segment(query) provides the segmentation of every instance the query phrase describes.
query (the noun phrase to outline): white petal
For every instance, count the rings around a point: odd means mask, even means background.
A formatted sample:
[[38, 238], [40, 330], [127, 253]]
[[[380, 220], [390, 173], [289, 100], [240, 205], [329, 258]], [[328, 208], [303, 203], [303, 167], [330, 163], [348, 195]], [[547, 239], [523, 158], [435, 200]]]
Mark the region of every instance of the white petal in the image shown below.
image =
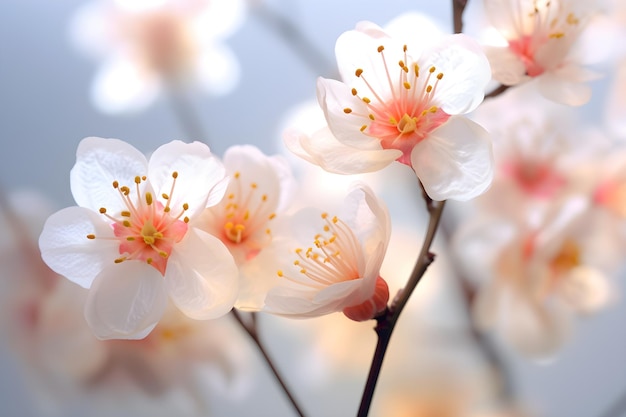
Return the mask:
[[390, 164], [402, 155], [401, 151], [394, 149], [383, 149], [367, 150], [357, 149], [340, 143], [333, 135], [328, 128], [324, 128], [309, 136], [295, 132], [286, 132], [284, 137], [286, 146], [298, 155], [304, 155], [303, 158], [319, 166], [329, 172], [340, 174], [354, 174], [378, 171]]
[[224, 315], [230, 311], [237, 297], [238, 285], [238, 270], [230, 253], [220, 240], [196, 228], [190, 228], [185, 238], [177, 245], [168, 262], [165, 278], [166, 285], [171, 299], [181, 311], [189, 317], [195, 319], [211, 319]]
[[274, 249], [274, 246], [263, 250], [255, 257], [251, 260], [240, 266], [240, 287], [237, 301], [235, 307], [239, 309], [257, 311], [263, 308], [265, 299], [270, 289], [279, 284], [280, 280], [277, 274], [280, 262], [280, 258], [285, 253]]
[[170, 195], [170, 205], [174, 211], [180, 209], [184, 203], [190, 204], [187, 215], [191, 218], [203, 211], [207, 204], [207, 199], [211, 192], [211, 199], [221, 200], [225, 191], [224, 184], [225, 170], [221, 161], [211, 153], [209, 147], [201, 142], [185, 143], [181, 141], [173, 141], [156, 149], [149, 159], [149, 178], [159, 199], [163, 192], [169, 195], [173, 181], [172, 174], [175, 170], [178, 174], [173, 195]]
[[146, 108], [154, 102], [161, 90], [161, 82], [154, 74], [143, 72], [127, 57], [116, 57], [103, 65], [96, 75], [91, 90], [91, 96], [95, 106], [104, 113], [115, 114], [127, 112], [137, 112]]
[[[90, 288], [93, 280], [104, 268], [113, 265], [114, 259], [119, 257], [119, 244], [117, 240], [109, 239], [114, 237], [113, 229], [107, 222], [103, 221], [102, 215], [81, 207], [70, 207], [59, 211], [48, 218], [39, 239], [39, 244], [42, 258], [51, 269], [75, 283], [85, 288]], [[87, 239], [88, 234], [95, 234], [98, 239]]]
[[384, 27], [384, 31], [392, 37], [406, 44], [413, 57], [417, 58], [413, 53], [428, 46], [424, 44], [428, 42], [433, 44], [440, 41], [443, 37], [445, 33], [440, 23], [434, 21], [432, 17], [425, 14], [413, 11], [405, 12], [388, 22]]
[[141, 152], [126, 142], [116, 139], [108, 139], [93, 137], [89, 137], [82, 140], [79, 144], [76, 155], [76, 162], [70, 173], [70, 182], [72, 194], [77, 204], [97, 212], [101, 207], [105, 207], [111, 212], [115, 213], [127, 208], [120, 197], [120, 192], [112, 187], [113, 181], [118, 181], [120, 186], [135, 186], [134, 177], [147, 175], [147, 160]]
[[[363, 150], [370, 150], [381, 149], [380, 140], [368, 136], [361, 131], [362, 125], [368, 125], [371, 121], [368, 117], [369, 111], [365, 103], [360, 99], [352, 95], [350, 88], [344, 83], [334, 80], [319, 77], [317, 83], [317, 93], [318, 101], [325, 115], [329, 128], [338, 141], [348, 146]], [[351, 108], [352, 112], [348, 114], [343, 111], [347, 108]]]
[[491, 67], [493, 79], [503, 84], [511, 86], [516, 85], [529, 80], [531, 78], [526, 75], [526, 68], [524, 64], [508, 47], [486, 47], [485, 52]]
[[454, 115], [466, 113], [475, 109], [483, 101], [485, 88], [491, 79], [491, 69], [488, 61], [480, 45], [468, 36], [461, 34], [447, 36], [436, 48], [423, 53], [424, 60], [419, 62], [425, 71], [433, 66], [436, 68], [436, 73], [443, 73], [443, 79], [438, 83], [435, 96], [437, 104], [448, 114]]
[[452, 116], [449, 120], [416, 146], [411, 155], [411, 164], [429, 196], [434, 200], [443, 200], [450, 199], [464, 201], [471, 199], [484, 192], [490, 185], [493, 177], [494, 165], [491, 141], [487, 132], [479, 125], [465, 118]]
[[128, 261], [106, 267], [96, 278], [88, 294], [85, 306], [85, 316], [90, 326], [99, 339], [142, 339], [154, 328], [164, 312], [167, 302], [167, 296], [163, 283], [163, 278], [158, 271], [145, 263], [138, 261]]
[[549, 72], [541, 75], [537, 80], [539, 89], [542, 95], [547, 98], [558, 103], [565, 104], [572, 106], [579, 106], [588, 102], [592, 95], [592, 91], [591, 86], [582, 82], [568, 78], [564, 78], [564, 75], [558, 72]]
[[612, 289], [609, 284], [606, 277], [599, 271], [595, 269], [581, 266], [573, 269], [564, 281], [562, 291], [565, 298], [572, 306], [576, 310], [583, 313], [591, 313], [598, 310], [606, 305], [612, 299]]

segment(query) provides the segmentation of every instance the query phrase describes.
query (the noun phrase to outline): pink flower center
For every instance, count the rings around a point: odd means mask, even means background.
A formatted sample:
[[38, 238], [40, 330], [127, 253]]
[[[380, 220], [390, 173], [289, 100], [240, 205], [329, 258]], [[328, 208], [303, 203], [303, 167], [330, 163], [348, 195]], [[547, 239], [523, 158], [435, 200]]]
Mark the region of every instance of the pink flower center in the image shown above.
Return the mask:
[[595, 203], [605, 207], [617, 215], [622, 217], [626, 217], [626, 182], [614, 181], [605, 181], [596, 188], [593, 198]]
[[436, 105], [436, 95], [437, 87], [444, 75], [433, 66], [428, 69], [425, 77], [420, 75], [420, 69], [418, 63], [409, 63], [406, 44], [403, 48], [404, 58], [397, 63], [397, 74], [391, 74], [384, 53], [384, 47], [379, 45], [378, 50], [386, 72], [388, 88], [386, 94], [380, 91], [376, 91], [372, 85], [366, 78], [362, 69], [357, 69], [355, 75], [363, 81], [371, 96], [361, 95], [356, 88], [352, 88], [352, 94], [360, 99], [366, 104], [367, 114], [360, 114], [349, 108], [344, 109], [345, 113], [361, 117], [365, 122], [360, 129], [364, 134], [380, 139], [383, 149], [396, 149], [401, 150], [403, 154], [397, 161], [410, 166], [410, 155], [413, 148], [434, 130], [446, 122], [450, 116]]
[[553, 196], [565, 185], [566, 181], [564, 177], [554, 170], [547, 163], [535, 163], [527, 161], [511, 162], [503, 164], [501, 168], [504, 174], [508, 176], [526, 193], [534, 197], [543, 198], [548, 198]]
[[[114, 260], [116, 264], [128, 260], [138, 260], [148, 263], [164, 275], [166, 270], [167, 262], [175, 243], [180, 242], [187, 232], [189, 218], [183, 215], [189, 207], [186, 203], [182, 205], [181, 210], [175, 214], [171, 213], [170, 201], [173, 194], [178, 173], [174, 171], [172, 175], [173, 181], [170, 193], [161, 195], [167, 202], [165, 206], [153, 198], [152, 192], [146, 191], [142, 195], [140, 184], [147, 181], [146, 177], [135, 177], [136, 199], [131, 199], [131, 188], [127, 186], [120, 186], [117, 181], [113, 181], [113, 186], [119, 193], [127, 208], [119, 213], [119, 217], [110, 216], [104, 206], [99, 212], [112, 221], [112, 225], [115, 237], [119, 242], [119, 252], [122, 256]], [[95, 234], [87, 235], [87, 239], [96, 239]]]
[[541, 75], [545, 70], [539, 63], [535, 61], [535, 53], [537, 46], [534, 37], [526, 35], [519, 39], [511, 40], [509, 42], [509, 49], [518, 56], [523, 63], [526, 69], [526, 73], [528, 76], [535, 77]]

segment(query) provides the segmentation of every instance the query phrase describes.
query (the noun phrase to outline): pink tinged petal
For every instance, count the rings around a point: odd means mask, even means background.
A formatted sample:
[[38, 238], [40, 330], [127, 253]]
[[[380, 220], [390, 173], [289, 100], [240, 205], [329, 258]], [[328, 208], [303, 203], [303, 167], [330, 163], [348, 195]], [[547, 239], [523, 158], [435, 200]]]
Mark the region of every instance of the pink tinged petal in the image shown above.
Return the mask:
[[378, 171], [382, 169], [402, 156], [402, 152], [395, 149], [362, 150], [340, 143], [333, 135], [328, 128], [324, 128], [309, 136], [293, 132], [285, 132], [285, 143], [288, 148], [298, 155], [303, 155], [304, 159], [317, 165], [329, 172], [346, 175]]
[[329, 128], [338, 141], [347, 146], [353, 147], [362, 150], [374, 150], [381, 149], [380, 140], [368, 136], [361, 130], [363, 126], [370, 124], [369, 111], [366, 104], [359, 98], [353, 95], [350, 88], [345, 84], [339, 81], [319, 77], [317, 83], [317, 93], [318, 101], [325, 115]]
[[508, 47], [487, 47], [485, 50], [486, 55], [490, 64], [493, 78], [502, 84], [512, 86], [528, 81], [531, 78], [526, 75], [526, 67], [523, 61]]
[[518, 26], [515, 18], [517, 7], [517, 3], [523, 4], [523, 2], [518, 2], [518, 0], [484, 0], [484, 10], [490, 23], [504, 36], [508, 39], [514, 38], [523, 34], [517, 30]]
[[103, 65], [96, 75], [91, 90], [91, 97], [95, 106], [104, 113], [115, 114], [130, 112], [138, 112], [145, 109], [154, 102], [161, 90], [161, 84], [159, 78], [154, 74], [143, 71], [136, 63], [132, 62], [125, 55], [113, 59]]
[[88, 294], [85, 306], [85, 316], [88, 323], [98, 338], [103, 339], [142, 339], [150, 333], [162, 316], [167, 304], [167, 296], [161, 274], [153, 268], [142, 262], [128, 261], [105, 268], [96, 278]]
[[[113, 230], [109, 224], [103, 221], [102, 215], [81, 207], [70, 207], [59, 211], [48, 218], [39, 239], [39, 243], [42, 258], [51, 269], [75, 283], [85, 288], [89, 288], [97, 275], [105, 268], [113, 265], [115, 260], [119, 255], [118, 251], [119, 243], [114, 237]], [[97, 239], [88, 239], [87, 235], [96, 235]]]
[[[188, 217], [192, 218], [202, 212], [207, 205], [207, 201], [222, 200], [225, 190], [225, 170], [221, 161], [212, 154], [208, 146], [200, 142], [186, 143], [179, 141], [173, 141], [156, 149], [150, 158], [148, 176], [155, 190], [157, 196], [165, 205], [167, 201], [162, 198], [163, 192], [169, 196], [169, 204], [175, 214], [185, 203], [190, 206], [186, 213]], [[173, 179], [172, 175], [175, 171], [178, 175], [175, 182], [175, 186], [172, 193]]]
[[434, 200], [439, 201], [449, 199], [464, 201], [474, 198], [486, 191], [492, 182], [494, 170], [494, 164], [491, 141], [488, 133], [479, 125], [465, 118], [453, 116], [443, 125], [437, 129], [425, 140], [421, 142], [414, 148], [411, 158], [413, 168], [429, 196]]
[[173, 302], [188, 317], [201, 320], [217, 318], [229, 312], [232, 308], [236, 299], [238, 290], [238, 270], [231, 254], [221, 241], [215, 237], [195, 228], [191, 228], [183, 241], [178, 244], [169, 260], [165, 277], [166, 287]]
[[350, 319], [356, 321], [363, 321], [372, 319], [385, 310], [389, 297], [389, 290], [386, 282], [383, 278], [379, 277], [376, 280], [376, 284], [374, 293], [372, 297], [357, 305], [347, 307], [343, 309], [344, 315]]
[[134, 186], [134, 180], [136, 176], [146, 175], [148, 170], [146, 158], [142, 153], [126, 142], [116, 139], [108, 139], [93, 137], [89, 137], [82, 140], [79, 144], [76, 155], [76, 162], [70, 173], [70, 182], [72, 194], [77, 204], [97, 212], [103, 206], [114, 213], [127, 208], [120, 197], [119, 191], [112, 186], [114, 181], [118, 181], [120, 185]]
[[480, 45], [468, 36], [461, 34], [447, 36], [436, 48], [424, 53], [424, 68], [435, 66], [437, 73], [443, 73], [443, 77], [437, 86], [434, 104], [439, 105], [444, 112], [450, 115], [462, 114], [472, 111], [483, 101], [485, 88], [491, 79], [491, 69], [488, 61]]
[[[382, 262], [391, 234], [391, 219], [387, 208], [384, 204], [382, 200], [378, 199], [371, 188], [364, 184], [356, 183], [354, 186], [354, 190], [349, 193], [344, 202], [344, 207], [346, 222], [363, 243], [363, 245], [367, 254], [368, 262], [374, 259], [379, 262], [378, 268]], [[375, 252], [382, 251], [381, 259], [370, 256]], [[381, 250], [377, 247], [381, 245]]]

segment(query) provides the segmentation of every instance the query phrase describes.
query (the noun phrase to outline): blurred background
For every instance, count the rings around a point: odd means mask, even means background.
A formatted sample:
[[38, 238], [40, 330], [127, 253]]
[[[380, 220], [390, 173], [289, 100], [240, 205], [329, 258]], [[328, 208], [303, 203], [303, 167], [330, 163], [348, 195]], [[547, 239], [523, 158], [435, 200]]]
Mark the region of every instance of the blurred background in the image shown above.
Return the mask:
[[[281, 142], [281, 131], [295, 110], [315, 100], [315, 83], [317, 76], [335, 77], [334, 44], [339, 35], [364, 19], [382, 25], [405, 11], [423, 11], [448, 29], [452, 27], [451, 1], [401, 0], [386, 1], [360, 0], [250, 0], [225, 29], [213, 37], [225, 62], [203, 86], [188, 86], [178, 90], [148, 86], [146, 95], [125, 109], [122, 102], [105, 105], [94, 84], [115, 41], [98, 45], [99, 24], [92, 20], [77, 22], [90, 2], [74, 0], [3, 0], [0, 5], [0, 136], [3, 146], [0, 180], [3, 196], [18, 202], [15, 210], [35, 238], [46, 216], [57, 209], [74, 204], [69, 187], [69, 172], [74, 163], [76, 148], [82, 138], [92, 136], [123, 139], [146, 153], [173, 139], [206, 141], [218, 156], [233, 144], [254, 144], [267, 154], [283, 153], [294, 165], [296, 173], [308, 173], [310, 168], [288, 155]], [[448, 280], [451, 269], [443, 255], [437, 261], [416, 293], [391, 343], [372, 416], [435, 416], [434, 412], [394, 411], [385, 404], [399, 404], [432, 391], [431, 400], [457, 398], [453, 393], [470, 391], [472, 412], [440, 415], [522, 415], [542, 417], [610, 417], [624, 414], [605, 414], [626, 390], [626, 306], [622, 303], [623, 279], [615, 279], [615, 302], [598, 313], [577, 322], [575, 335], [551, 361], [536, 362], [497, 341], [488, 341], [490, 352], [461, 330], [468, 322], [459, 289]], [[294, 414], [255, 349], [243, 333], [226, 320], [229, 345], [216, 348], [218, 366], [191, 389], [188, 378], [175, 389], [144, 389], [150, 382], [126, 384], [115, 379], [89, 381], [87, 390], [55, 390], [62, 383], [53, 379], [42, 383], [41, 357], [58, 367], [79, 351], [65, 350], [63, 362], [55, 356], [57, 345], [31, 349], [39, 342], [15, 330], [21, 323], [8, 307], [19, 297], [11, 292], [20, 278], [23, 252], [13, 252], [16, 230], [5, 217], [1, 279], [12, 282], [2, 286], [3, 343], [0, 360], [0, 412], [1, 416], [182, 415], [246, 416], [251, 415], [289, 416]], [[259, 316], [259, 331], [270, 353], [309, 416], [355, 416], [376, 339], [370, 323], [348, 323], [343, 316], [294, 323], [282, 318]], [[391, 167], [373, 181], [389, 205], [395, 227], [402, 232], [394, 241], [391, 258], [407, 274], [417, 254], [427, 218], [415, 188], [398, 198], [398, 190], [415, 186], [413, 175], [400, 167]], [[483, 412], [484, 403], [493, 403], [498, 389], [484, 366], [494, 363], [494, 353], [510, 385], [506, 403]], [[593, 101], [578, 112], [587, 120], [600, 120], [609, 83], [606, 77], [594, 83]], [[93, 349], [93, 356], [101, 355], [90, 345], [76, 341], [76, 349]], [[328, 187], [327, 177], [316, 177], [311, 184]], [[174, 366], [159, 377], [165, 381], [178, 372]], [[446, 255], [446, 242], [439, 238], [435, 249]], [[59, 315], [53, 325], [70, 320]], [[132, 83], [123, 87], [128, 91], [138, 87]], [[151, 366], [160, 367], [158, 356]], [[230, 389], [213, 389], [221, 384]]]

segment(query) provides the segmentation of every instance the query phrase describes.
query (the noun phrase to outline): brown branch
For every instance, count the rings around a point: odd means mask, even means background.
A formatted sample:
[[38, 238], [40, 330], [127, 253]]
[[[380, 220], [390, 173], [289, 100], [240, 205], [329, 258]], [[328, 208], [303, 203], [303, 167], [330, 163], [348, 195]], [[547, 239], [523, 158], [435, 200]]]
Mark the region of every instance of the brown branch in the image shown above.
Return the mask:
[[452, 0], [453, 16], [453, 27], [454, 33], [461, 33], [463, 30], [463, 14], [469, 0]]
[[484, 100], [494, 98], [500, 95], [509, 89], [511, 86], [501, 84], [496, 88], [489, 93], [485, 95]]

